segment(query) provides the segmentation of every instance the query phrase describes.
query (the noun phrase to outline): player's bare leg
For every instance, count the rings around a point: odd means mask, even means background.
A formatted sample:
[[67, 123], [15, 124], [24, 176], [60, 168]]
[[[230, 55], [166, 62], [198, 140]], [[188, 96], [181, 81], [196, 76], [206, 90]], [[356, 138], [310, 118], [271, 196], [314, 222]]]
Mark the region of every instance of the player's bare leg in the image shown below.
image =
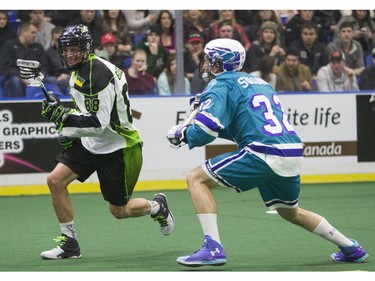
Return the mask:
[[293, 209], [285, 208], [278, 208], [276, 209], [279, 215], [286, 220], [322, 237], [323, 238], [337, 245], [341, 250], [337, 253], [333, 253], [331, 256], [332, 259], [339, 262], [345, 261], [352, 262], [361, 262], [365, 260], [369, 256], [364, 249], [360, 246], [356, 240], [348, 238], [341, 233], [330, 224], [326, 219], [319, 215], [313, 212], [297, 207]]
[[58, 163], [55, 168], [50, 174], [47, 179], [47, 183], [50, 191], [53, 206], [61, 228], [61, 236], [57, 237], [55, 240], [58, 246], [54, 249], [42, 252], [40, 256], [44, 259], [78, 258], [81, 257], [80, 248], [76, 239], [76, 233], [74, 223], [73, 208], [67, 187], [71, 182], [78, 178], [78, 175], [65, 165], [61, 163]]
[[217, 213], [216, 202], [212, 193], [210, 190], [218, 185], [210, 178], [206, 174], [200, 166], [189, 173], [187, 177], [187, 183], [193, 205], [202, 228], [204, 235], [204, 243], [201, 249], [190, 255], [178, 257], [177, 262], [183, 265], [191, 267], [206, 265], [214, 265], [212, 266], [223, 265], [226, 263], [226, 254], [220, 242], [219, 233], [217, 223]]
[[58, 163], [55, 168], [50, 174], [47, 179], [47, 182], [50, 192], [54, 209], [59, 222], [61, 223], [65, 223], [73, 220], [73, 208], [70, 197], [67, 187], [71, 182], [78, 178], [78, 175], [73, 172], [72, 170], [62, 163]]

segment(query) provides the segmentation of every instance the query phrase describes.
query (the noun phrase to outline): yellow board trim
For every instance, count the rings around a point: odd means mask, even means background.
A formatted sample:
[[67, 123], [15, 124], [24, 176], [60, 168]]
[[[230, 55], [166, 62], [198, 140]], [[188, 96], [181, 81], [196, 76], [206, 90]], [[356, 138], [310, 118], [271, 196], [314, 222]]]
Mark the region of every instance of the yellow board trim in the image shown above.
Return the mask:
[[[301, 176], [301, 184], [322, 183], [358, 182], [375, 182], [375, 174], [328, 174], [326, 175], [305, 175]], [[181, 190], [186, 189], [186, 184], [185, 180], [160, 180], [158, 181], [139, 181], [135, 187], [135, 191], [172, 190]], [[50, 194], [47, 185], [23, 185], [21, 186], [0, 186], [0, 196], [34, 195], [39, 195]], [[99, 183], [73, 183], [69, 185], [69, 193], [96, 193], [100, 192]]]

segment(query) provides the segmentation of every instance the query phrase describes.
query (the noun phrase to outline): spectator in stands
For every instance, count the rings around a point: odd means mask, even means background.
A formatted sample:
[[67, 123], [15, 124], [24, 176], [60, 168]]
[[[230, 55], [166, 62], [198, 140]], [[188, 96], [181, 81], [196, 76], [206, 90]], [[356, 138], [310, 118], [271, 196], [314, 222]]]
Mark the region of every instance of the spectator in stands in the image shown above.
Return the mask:
[[276, 58], [276, 64], [279, 66], [284, 59], [285, 55], [285, 49], [281, 46], [279, 38], [279, 34], [277, 30], [277, 25], [273, 22], [267, 21], [262, 24], [259, 34], [258, 40], [254, 41], [248, 51], [247, 50], [246, 59], [242, 70], [249, 73], [256, 70], [259, 62], [262, 57], [266, 54], [272, 56]]
[[64, 68], [60, 60], [58, 53], [58, 39], [63, 31], [64, 27], [60, 26], [56, 26], [52, 29], [51, 33], [52, 45], [46, 52], [47, 59], [50, 72], [50, 75], [56, 77], [57, 81], [57, 84], [59, 88], [61, 93], [68, 94], [68, 89], [70, 76], [68, 71]]
[[337, 30], [337, 27], [338, 23], [342, 16], [340, 10], [315, 10], [314, 12], [317, 16], [321, 18], [326, 31], [326, 43], [328, 43], [332, 41]]
[[365, 70], [361, 73], [359, 81], [359, 86], [360, 90], [375, 90], [375, 48], [373, 48], [372, 51], [371, 56], [372, 54], [372, 65], [364, 69]]
[[113, 64], [121, 69], [124, 67], [124, 59], [126, 58], [122, 53], [118, 52], [118, 47], [117, 42], [115, 36], [111, 33], [104, 33], [101, 39], [102, 49], [103, 50], [108, 53], [108, 58], [107, 60], [111, 62]]
[[31, 22], [32, 22], [36, 25], [38, 29], [36, 43], [38, 43], [42, 45], [45, 51], [46, 51], [51, 47], [52, 43], [52, 30], [55, 26], [55, 25], [45, 20], [45, 11], [43, 10], [30, 10], [29, 13], [29, 17]]
[[301, 63], [309, 67], [314, 79], [320, 67], [325, 66], [328, 62], [328, 56], [325, 49], [325, 45], [317, 41], [317, 35], [318, 29], [316, 25], [311, 23], [301, 24], [301, 34], [300, 39], [295, 45], [299, 50], [299, 59]]
[[285, 29], [286, 24], [297, 14], [298, 14], [298, 10], [272, 10], [274, 11], [279, 23], [282, 24], [284, 29]]
[[218, 38], [225, 38], [236, 39], [232, 36], [234, 36], [234, 31], [233, 27], [231, 23], [227, 21], [223, 21], [218, 24]]
[[160, 38], [161, 32], [158, 26], [152, 24], [146, 32], [147, 36], [138, 44], [137, 48], [145, 50], [147, 54], [147, 72], [149, 73], [156, 79], [164, 69], [169, 55], [168, 51], [164, 47], [160, 45]]
[[93, 50], [90, 51], [94, 52], [96, 50], [100, 49], [101, 45], [101, 38], [103, 34], [102, 27], [102, 22], [101, 18], [97, 16], [97, 11], [95, 10], [80, 10], [80, 15], [71, 21], [67, 24], [68, 26], [73, 25], [83, 24], [87, 26], [93, 37], [93, 42], [92, 46]]
[[251, 45], [251, 43], [245, 32], [245, 31], [242, 25], [241, 25], [237, 22], [234, 14], [234, 10], [220, 10], [219, 13], [219, 20], [212, 23], [209, 28], [207, 34], [207, 39], [210, 40], [217, 38], [219, 38], [219, 33], [218, 29], [219, 23], [224, 22], [222, 21], [230, 22], [233, 28], [234, 32], [233, 39], [237, 40], [244, 46], [245, 50], [249, 49]]
[[285, 35], [286, 47], [294, 45], [296, 41], [300, 40], [300, 28], [302, 24], [310, 23], [315, 24], [318, 28], [318, 35], [317, 40], [322, 43], [326, 45], [329, 32], [324, 25], [323, 19], [316, 15], [314, 10], [298, 10], [298, 14], [292, 17], [286, 25], [285, 31]]
[[135, 95], [154, 94], [155, 79], [152, 75], [147, 72], [147, 55], [145, 51], [141, 49], [136, 49], [133, 53], [131, 61], [131, 65], [128, 69], [124, 69], [128, 85], [128, 89], [129, 95]]
[[176, 54], [175, 36], [174, 23], [174, 19], [170, 11], [166, 10], [162, 10], [159, 14], [158, 18], [156, 22], [156, 25], [158, 25], [161, 31], [161, 37], [160, 44], [166, 48], [168, 50], [169, 54]]
[[63, 27], [67, 26], [69, 22], [80, 16], [80, 11], [78, 10], [45, 10], [45, 20], [49, 22], [50, 22], [56, 26], [63, 26]]
[[250, 41], [250, 42], [255, 41], [249, 38], [249, 32], [251, 23], [252, 24], [254, 16], [259, 11], [255, 10], [234, 10], [234, 14], [237, 21], [240, 25], [242, 25]]
[[3, 10], [0, 10], [0, 48], [6, 40], [16, 37], [16, 34], [13, 29], [9, 26], [8, 19], [8, 12]]
[[123, 15], [124, 14], [127, 21], [131, 33], [135, 35], [143, 34], [147, 34], [146, 33], [150, 26], [155, 24], [158, 16], [158, 11], [142, 10], [122, 10]]
[[276, 67], [275, 72], [277, 76], [276, 91], [281, 92], [297, 92], [310, 91], [313, 89], [312, 84], [312, 76], [310, 71], [308, 67], [304, 65], [299, 62], [299, 52], [297, 48], [293, 46], [286, 48], [285, 60], [282, 65], [278, 67]]
[[330, 55], [329, 64], [320, 68], [318, 72], [316, 77], [317, 87], [318, 91], [323, 92], [334, 92], [351, 91], [355, 91], [359, 90], [356, 77], [353, 71], [345, 66], [345, 54], [338, 50], [334, 50]]
[[[375, 25], [370, 15], [370, 10], [352, 10], [350, 15], [342, 17], [338, 23], [339, 25], [344, 22], [348, 21], [353, 23], [353, 30], [354, 34], [353, 39], [357, 40], [361, 45], [363, 50], [363, 54], [364, 58], [371, 53], [372, 48], [375, 47]], [[336, 33], [336, 38], [340, 34]]]
[[103, 17], [102, 28], [103, 34], [109, 33], [113, 34], [116, 41], [117, 47], [117, 51], [125, 57], [130, 57], [135, 47], [133, 43], [132, 38], [129, 33], [129, 27], [126, 19], [123, 13], [119, 10], [103, 10]]
[[358, 77], [364, 68], [364, 61], [363, 50], [361, 45], [358, 41], [354, 40], [354, 28], [352, 22], [344, 21], [339, 26], [339, 36], [333, 41], [327, 45], [326, 49], [329, 54], [334, 50], [338, 50], [342, 52], [345, 56], [346, 66], [352, 69]]
[[188, 40], [190, 34], [197, 34], [199, 33], [201, 38], [203, 38], [204, 42], [207, 42], [206, 34], [206, 30], [210, 27], [209, 26], [205, 20], [205, 11], [203, 10], [185, 10], [183, 14], [183, 19], [184, 41], [185, 44]]
[[180, 93], [176, 91], [176, 85], [177, 77], [176, 79], [177, 67], [176, 58], [174, 54], [171, 54], [168, 58], [165, 70], [160, 74], [157, 80], [157, 91], [159, 95], [185, 94], [190, 94], [190, 82], [188, 78], [184, 76], [184, 92]]
[[3, 97], [14, 98], [25, 97], [25, 88], [26, 86], [22, 81], [19, 75], [19, 69], [16, 63], [17, 59], [32, 60], [39, 61], [42, 67], [41, 72], [45, 75], [44, 82], [47, 83], [55, 83], [56, 79], [53, 77], [48, 77], [49, 70], [47, 57], [42, 45], [36, 42], [37, 32], [37, 26], [30, 22], [22, 22], [19, 28], [19, 34], [17, 37], [7, 40], [3, 45], [0, 51], [0, 74], [5, 76]]
[[274, 74], [275, 64], [276, 60], [275, 57], [268, 55], [264, 55], [260, 60], [258, 66], [256, 70], [250, 73], [251, 74], [262, 79], [270, 84], [275, 88], [276, 86], [277, 77], [275, 73]]
[[186, 44], [185, 42], [184, 59], [184, 72], [186, 76], [190, 81], [194, 75], [194, 71], [198, 68], [200, 61], [200, 55], [202, 54], [204, 46], [204, 40], [201, 34], [202, 33], [191, 33], [188, 37]]
[[263, 23], [267, 21], [270, 21], [275, 23], [277, 27], [278, 28], [276, 28], [280, 36], [279, 37], [280, 42], [281, 46], [285, 47], [284, 31], [283, 26], [279, 21], [276, 14], [274, 10], [260, 10], [255, 12], [255, 14], [249, 27], [249, 31], [247, 34], [250, 41], [253, 42], [259, 39], [259, 32]]

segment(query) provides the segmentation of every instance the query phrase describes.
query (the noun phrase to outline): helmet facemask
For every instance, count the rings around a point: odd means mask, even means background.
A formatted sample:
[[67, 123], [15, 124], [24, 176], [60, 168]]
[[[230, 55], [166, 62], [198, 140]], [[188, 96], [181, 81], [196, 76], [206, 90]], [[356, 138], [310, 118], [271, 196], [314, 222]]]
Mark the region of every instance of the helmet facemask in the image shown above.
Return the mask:
[[[82, 64], [88, 60], [92, 45], [92, 36], [87, 27], [81, 24], [79, 25], [66, 27], [62, 33], [58, 40], [58, 52], [60, 60], [65, 68], [72, 70], [76, 70], [80, 68]], [[69, 65], [67, 60], [67, 56], [66, 52], [68, 48], [72, 49], [73, 48], [77, 48], [77, 52], [81, 52], [83, 56], [76, 56], [77, 63], [73, 65]]]
[[223, 68], [223, 63], [220, 61], [216, 60], [209, 56], [203, 53], [202, 53], [200, 57], [199, 68], [199, 74], [200, 78], [207, 82], [208, 81], [209, 81], [212, 75], [216, 75], [224, 71]]

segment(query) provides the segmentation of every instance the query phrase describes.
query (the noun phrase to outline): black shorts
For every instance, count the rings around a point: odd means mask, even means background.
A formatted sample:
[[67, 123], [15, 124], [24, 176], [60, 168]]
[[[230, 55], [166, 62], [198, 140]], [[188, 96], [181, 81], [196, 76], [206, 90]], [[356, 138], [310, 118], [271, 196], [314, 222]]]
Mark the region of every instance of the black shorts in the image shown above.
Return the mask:
[[101, 192], [104, 199], [114, 205], [119, 206], [126, 205], [131, 197], [139, 176], [143, 162], [141, 144], [128, 148], [124, 148], [108, 154], [93, 154], [83, 147], [80, 141], [75, 141], [74, 145], [70, 148], [63, 151], [56, 157], [56, 161], [64, 164], [69, 167], [72, 171], [79, 175], [78, 181], [83, 182], [96, 171], [99, 179]]

